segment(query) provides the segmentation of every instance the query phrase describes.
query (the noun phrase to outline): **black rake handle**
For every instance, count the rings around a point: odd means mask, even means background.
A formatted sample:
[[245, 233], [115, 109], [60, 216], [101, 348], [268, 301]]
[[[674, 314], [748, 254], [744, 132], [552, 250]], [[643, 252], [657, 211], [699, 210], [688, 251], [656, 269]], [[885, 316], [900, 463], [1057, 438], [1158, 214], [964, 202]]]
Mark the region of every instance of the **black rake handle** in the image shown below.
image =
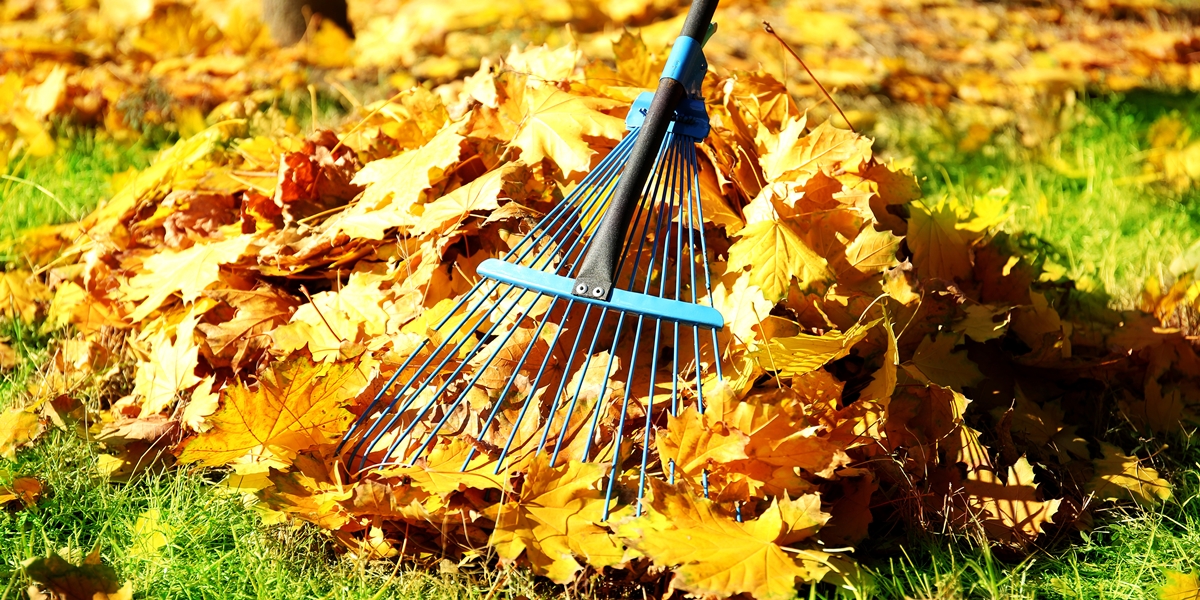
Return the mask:
[[[686, 95], [685, 85], [664, 71], [626, 166], [618, 180], [613, 199], [594, 233], [591, 247], [583, 259], [572, 288], [573, 295], [609, 299], [624, 244], [627, 230], [642, 192], [649, 177], [674, 112]], [[691, 38], [691, 42], [681, 39], [676, 41], [676, 47], [693, 42], [697, 48], [703, 44], [719, 0], [693, 0], [681, 32], [681, 37]]]

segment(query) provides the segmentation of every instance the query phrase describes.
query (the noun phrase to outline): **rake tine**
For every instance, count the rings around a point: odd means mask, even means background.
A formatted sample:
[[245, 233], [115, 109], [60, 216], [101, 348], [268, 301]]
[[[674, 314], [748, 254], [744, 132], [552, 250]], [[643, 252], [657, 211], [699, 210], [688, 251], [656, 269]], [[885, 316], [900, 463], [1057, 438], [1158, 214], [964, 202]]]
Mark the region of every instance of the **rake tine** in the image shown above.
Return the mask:
[[[664, 169], [657, 169], [664, 162], [674, 162], [675, 155], [671, 151], [671, 141], [663, 144], [656, 165], [655, 177], [647, 188], [651, 194], [650, 198], [644, 203], [646, 207], [646, 218], [630, 272], [628, 287], [632, 289], [635, 283], [642, 253], [644, 249], [655, 205], [659, 206], [655, 237], [648, 266], [644, 293], [648, 293], [652, 274], [653, 259], [658, 249], [664, 211], [667, 207], [658, 200], [663, 188], [661, 184], [665, 174], [671, 167]], [[598, 400], [589, 432], [582, 460], [586, 461], [591, 449], [602, 408]], [[610, 349], [608, 372], [611, 372], [626, 314], [621, 312]], [[637, 355], [638, 338], [641, 328], [642, 316], [639, 316], [637, 332], [634, 338], [634, 351], [629, 362], [629, 383], [632, 384], [632, 375], [635, 368], [634, 361]], [[627, 385], [620, 419], [622, 427], [631, 386]], [[600, 400], [607, 390], [608, 376], [601, 387]], [[617, 445], [618, 452], [620, 447], [620, 432], [622, 428], [618, 428]], [[634, 222], [633, 231], [637, 231], [638, 220]], [[674, 136], [669, 133], [668, 140], [672, 140]], [[675, 195], [671, 194], [671, 205]]]
[[[596, 328], [588, 350], [586, 358], [581, 368], [581, 377], [568, 407], [563, 426], [558, 437], [551, 460], [551, 465], [556, 463], [574, 411], [583, 386], [586, 373], [592, 359], [599, 336], [603, 330], [603, 326], [610, 309], [606, 307], [602, 309], [599, 324]], [[641, 221], [642, 215], [646, 213], [646, 224], [643, 229], [648, 227], [652, 208], [644, 202], [639, 202], [636, 209], [632, 230], [636, 230]], [[607, 390], [607, 373], [597, 398], [596, 415], [598, 416], [604, 395]], [[655, 169], [660, 166], [669, 147], [666, 143], [660, 147], [654, 165]], [[624, 321], [624, 312], [621, 312], [614, 335], [614, 342], [618, 336]], [[623, 252], [616, 268], [617, 273], [621, 272], [628, 252]], [[611, 370], [612, 362], [615, 352], [615, 343], [610, 353], [607, 369]], [[594, 424], [589, 434], [589, 441], [585, 448], [584, 457], [585, 461], [590, 445], [590, 438], [594, 433]], [[636, 276], [636, 266], [640, 256], [640, 251], [638, 256], [635, 256], [634, 273], [631, 278]], [[626, 250], [633, 244], [633, 240], [627, 238], [625, 242]], [[575, 342], [578, 343], [578, 338], [583, 332], [582, 327]], [[650, 189], [648, 184], [643, 190]], [[644, 236], [641, 241], [644, 245]]]
[[[584, 178], [576, 190], [588, 190], [577, 207], [571, 202], [560, 203], [542, 221], [549, 220], [545, 230], [555, 229], [552, 239], [578, 224], [580, 211], [572, 212], [571, 208], [580, 208], [585, 213], [599, 201], [601, 205], [611, 197], [611, 192], [604, 194], [605, 186], [586, 185], [600, 179], [605, 179], [621, 170], [637, 136], [636, 131], [626, 136], [594, 171]], [[367, 407], [363, 414], [368, 416], [374, 408], [408, 366], [428, 344], [427, 338], [411, 354]], [[521, 254], [515, 257], [517, 261], [523, 260], [534, 248], [534, 244], [546, 236], [544, 231], [539, 236], [524, 236], [505, 256], [505, 260], [512, 259], [520, 249]], [[461, 307], [489, 281], [482, 279], [438, 322], [434, 329], [439, 330], [456, 314]], [[461, 328], [469, 319], [464, 319], [438, 346], [418, 369], [419, 373], [425, 371], [433, 360], [458, 333]], [[372, 438], [383, 419], [375, 421], [351, 451], [351, 456], [356, 455], [367, 440]], [[491, 282], [491, 287], [467, 313], [472, 315], [500, 287], [500, 282]], [[545, 246], [533, 259], [534, 263], [555, 252], [560, 244]], [[390, 411], [414, 381], [410, 381], [397, 393], [385, 412]], [[379, 435], [390, 430], [407, 406], [390, 419]], [[361, 422], [356, 422], [355, 427], [343, 439], [338, 448], [339, 453], [342, 447], [361, 426]], [[360, 460], [359, 468], [365, 468], [367, 451]], [[566, 220], [559, 222], [566, 215]], [[528, 244], [529, 248], [521, 249]]]
[[[455, 370], [438, 389], [424, 408], [420, 410], [414, 419], [388, 449], [384, 456], [389, 459], [400, 444], [409, 434], [429, 409], [436, 404], [436, 400], [454, 380], [469, 363], [470, 359], [474, 357], [485, 344], [481, 342], [476, 344]], [[423, 378], [423, 383], [411, 393], [400, 408], [389, 422], [388, 430], [401, 415], [408, 410], [448, 362], [458, 353], [451, 352], [446, 355], [435, 369]], [[504, 313], [502, 317], [493, 324], [485, 335], [485, 339], [491, 336], [495, 330], [503, 324], [504, 320], [518, 304], [529, 290], [524, 290]], [[476, 323], [475, 330], [490, 315], [490, 311], [482, 314], [480, 318]], [[504, 298], [516, 288], [510, 286], [509, 291], [505, 293]], [[456, 345], [455, 350], [459, 349], [462, 345]], [[397, 395], [396, 402], [402, 396]]]
[[[437, 404], [437, 399], [441, 397], [462, 371], [486, 344], [478, 343], [454, 371], [441, 385], [405, 431], [389, 448], [388, 457], [408, 435], [424, 415]], [[412, 462], [418, 459], [453, 413], [467, 397], [469, 391], [486, 371], [486, 368], [477, 368], [474, 375], [459, 394], [457, 398], [447, 410], [442, 418], [427, 435], [424, 442], [407, 462]], [[489, 330], [485, 337], [490, 337], [495, 330], [503, 324], [505, 320], [528, 290], [516, 299], [517, 300]], [[503, 349], [504, 344], [514, 336], [519, 327], [512, 326], [487, 362], [490, 363]], [[521, 318], [528, 314], [536, 302], [545, 295], [539, 293]], [[412, 394], [413, 400], [420, 396], [421, 389]], [[432, 381], [434, 374], [429, 377], [425, 385]]]
[[[385, 456], [389, 457], [408, 436], [419, 421], [437, 402], [462, 371], [466, 368], [485, 344], [479, 342], [462, 361], [458, 367], [435, 392], [422, 410], [415, 416], [413, 421], [391, 446]], [[471, 389], [487, 369], [477, 368], [475, 374], [467, 384], [439, 422], [434, 426], [414, 455], [404, 462], [412, 462], [418, 459], [453, 413], [467, 396], [467, 392]], [[517, 332], [519, 322], [525, 318], [544, 294], [539, 292], [519, 319], [512, 326], [502, 342], [495, 350], [492, 357], [484, 364], [490, 364], [502, 349], [504, 344]], [[427, 387], [449, 359], [456, 353], [450, 353], [431, 375], [427, 377], [425, 383], [411, 394], [408, 400], [397, 414], [403, 414]], [[508, 316], [529, 290], [523, 290], [514, 302], [484, 335], [484, 339], [490, 338], [493, 334], [506, 320]], [[578, 244], [580, 237], [576, 237], [567, 253], [568, 257]], [[476, 324], [476, 328], [492, 312], [488, 311]], [[510, 288], [505, 297], [514, 289]], [[584, 246], [591, 242], [590, 237]], [[605, 197], [601, 195], [592, 200]], [[540, 259], [535, 257], [534, 264]], [[467, 460], [473, 457], [473, 451]]]
[[[691, 167], [696, 170], [696, 175], [692, 180], [692, 185], [689, 191], [689, 197], [694, 198], [698, 221], [699, 236], [703, 266], [702, 272], [704, 276], [705, 287], [709, 292], [708, 300], [709, 306], [715, 309], [715, 303], [711, 291], [710, 268], [705, 238], [703, 234], [703, 225], [704, 219], [702, 203], [700, 196], [698, 169], [698, 163], [694, 144], [690, 150], [692, 158]], [[723, 380], [721, 369], [721, 356], [718, 343], [717, 332], [714, 328], [711, 332], [713, 346], [715, 374], [718, 381]]]
[[[675, 203], [674, 186], [677, 182], [677, 174], [680, 159], [673, 134], [669, 134], [670, 141], [665, 145], [670, 148], [668, 158], [669, 166], [658, 173], [666, 173], [666, 189], [670, 190], [668, 203], [659, 203], [659, 196], [664, 188], [656, 185], [651, 202], [651, 206], [658, 202], [660, 208], [655, 228], [654, 240], [647, 267], [647, 274], [642, 293], [649, 295], [655, 258], [658, 254], [661, 241], [663, 265], [664, 270], [668, 256], [668, 244], [661, 239], [664, 220], [669, 222]], [[607, 520], [618, 471], [622, 439], [628, 407], [628, 402], [633, 388], [638, 352], [645, 315], [638, 315], [626, 384], [615, 440], [616, 446], [614, 452], [612, 467], [606, 491], [602, 520]], [[656, 354], [652, 359], [650, 375], [650, 386], [648, 392], [647, 417], [652, 414], [654, 393], [653, 384], [657, 358]], [[637, 511], [640, 517], [642, 492], [640, 486], [644, 481], [646, 454], [644, 447], [641, 475], [639, 482], [639, 503]], [[630, 278], [630, 287], [633, 286], [642, 247], [635, 259], [635, 265]], [[660, 297], [665, 281], [665, 277], [660, 277]], [[656, 325], [661, 323], [660, 319], [655, 319]], [[668, 223], [667, 232], [669, 237], [670, 227]], [[656, 335], [655, 346], [659, 343]], [[614, 354], [616, 345], [614, 338]]]
[[[534, 395], [536, 395], [537, 385], [545, 370], [552, 352], [547, 352], [536, 378], [530, 388], [530, 392], [523, 406], [499, 460], [496, 469], [497, 475], [501, 469], [519, 425], [523, 419]], [[497, 403], [485, 423], [481, 428], [480, 437], [487, 431], [498, 412], [504, 399], [516, 378], [511, 378], [500, 395]], [[514, 370], [519, 371], [549, 318], [551, 310], [547, 309], [546, 315], [534, 336], [534, 341], [526, 349]], [[565, 309], [553, 342], [548, 345], [552, 348], [561, 334], [562, 329], [570, 312], [574, 305], [574, 300], [570, 299]], [[608, 201], [612, 194], [612, 189], [606, 185], [598, 189], [609, 189], [602, 197], [601, 204]], [[585, 228], [593, 225], [601, 217], [598, 211], [591, 218]], [[472, 447], [469, 451], [463, 469], [475, 455], [476, 448]], [[586, 252], [594, 238], [589, 236], [579, 254]], [[576, 238], [566, 256], [570, 256], [574, 252], [580, 238]], [[578, 265], [572, 264], [568, 271], [568, 275], [574, 272]], [[556, 299], [552, 306], [557, 303]]]

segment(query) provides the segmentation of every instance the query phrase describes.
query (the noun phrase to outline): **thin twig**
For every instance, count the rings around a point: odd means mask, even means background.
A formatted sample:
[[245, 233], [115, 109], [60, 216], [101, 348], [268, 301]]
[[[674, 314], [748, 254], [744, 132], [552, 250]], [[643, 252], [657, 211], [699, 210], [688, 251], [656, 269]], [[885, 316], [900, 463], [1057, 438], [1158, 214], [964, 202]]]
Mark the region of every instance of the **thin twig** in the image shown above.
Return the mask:
[[845, 121], [852, 132], [857, 134], [856, 130], [841, 108], [826, 89], [809, 68], [803, 60], [792, 48], [789, 44], [778, 35], [770, 24], [765, 19], [762, 23], [765, 31], [773, 36], [801, 65], [811, 78], [818, 86], [827, 98], [834, 106]]

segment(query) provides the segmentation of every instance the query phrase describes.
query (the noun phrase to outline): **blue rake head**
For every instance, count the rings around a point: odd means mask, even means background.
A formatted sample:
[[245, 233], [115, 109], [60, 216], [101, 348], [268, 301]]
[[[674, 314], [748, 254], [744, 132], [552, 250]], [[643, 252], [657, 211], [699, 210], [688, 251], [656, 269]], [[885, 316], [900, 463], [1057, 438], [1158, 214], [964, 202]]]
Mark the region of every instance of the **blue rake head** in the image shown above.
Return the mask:
[[[684, 35], [673, 51], [685, 60], [670, 61], [658, 93], [637, 99], [626, 120], [630, 132], [599, 165], [501, 260], [489, 259], [477, 267], [482, 279], [441, 318], [354, 423], [338, 448], [353, 473], [386, 466], [415, 464], [443, 439], [466, 438], [472, 445], [460, 468], [467, 469], [479, 456], [495, 462], [494, 473], [536, 452], [549, 452], [552, 465], [561, 457], [584, 461], [610, 453], [614, 476], [609, 478], [607, 497], [611, 499], [622, 466], [639, 455], [638, 512], [648, 471], [660, 470], [673, 480], [674, 464], [651, 464], [652, 434], [665, 418], [692, 403], [702, 412], [704, 381], [721, 377], [717, 333], [725, 321], [712, 304], [696, 145], [708, 132], [707, 114], [698, 93], [704, 62], [695, 39]], [[676, 97], [663, 109], [664, 86]]]

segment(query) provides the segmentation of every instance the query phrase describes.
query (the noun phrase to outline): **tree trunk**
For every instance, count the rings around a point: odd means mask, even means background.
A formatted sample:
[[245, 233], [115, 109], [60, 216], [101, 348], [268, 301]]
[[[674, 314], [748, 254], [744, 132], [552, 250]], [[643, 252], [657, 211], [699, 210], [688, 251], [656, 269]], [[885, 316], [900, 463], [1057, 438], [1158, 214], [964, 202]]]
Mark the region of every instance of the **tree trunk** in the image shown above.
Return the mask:
[[306, 32], [308, 19], [315, 15], [332, 21], [344, 30], [349, 36], [354, 37], [353, 29], [348, 18], [346, 0], [262, 0], [263, 18], [274, 41], [281, 46], [290, 46], [300, 41]]

